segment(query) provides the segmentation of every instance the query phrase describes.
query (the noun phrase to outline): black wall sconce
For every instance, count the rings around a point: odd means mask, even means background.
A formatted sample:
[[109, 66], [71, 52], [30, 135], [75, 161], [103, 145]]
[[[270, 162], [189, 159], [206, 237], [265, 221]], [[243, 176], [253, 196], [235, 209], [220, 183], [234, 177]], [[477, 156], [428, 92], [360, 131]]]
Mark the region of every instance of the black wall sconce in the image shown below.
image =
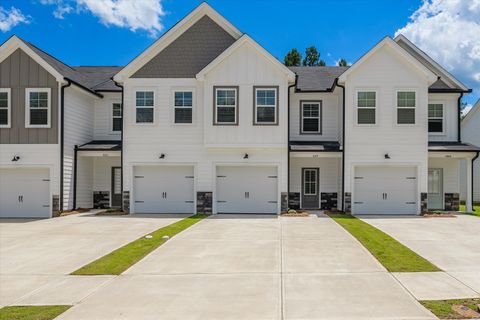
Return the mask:
[[10, 161], [15, 162], [16, 162], [20, 160], [20, 156], [16, 155], [12, 158], [12, 160]]
[[163, 152], [159, 157], [159, 159], [165, 159], [165, 155]]
[[249, 154], [247, 153], [245, 153], [243, 157], [243, 159], [248, 159], [249, 158]]
[[387, 153], [384, 155], [385, 159], [391, 159], [388, 153]]

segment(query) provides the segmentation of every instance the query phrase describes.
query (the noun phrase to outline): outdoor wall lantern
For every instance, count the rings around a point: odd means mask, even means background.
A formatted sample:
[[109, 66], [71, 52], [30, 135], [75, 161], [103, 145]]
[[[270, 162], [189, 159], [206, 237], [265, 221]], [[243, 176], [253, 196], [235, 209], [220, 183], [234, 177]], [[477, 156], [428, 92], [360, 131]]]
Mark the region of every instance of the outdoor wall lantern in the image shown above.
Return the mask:
[[159, 157], [159, 159], [165, 159], [165, 155], [163, 152]]
[[388, 153], [387, 153], [384, 155], [385, 159], [391, 159]]
[[14, 155], [14, 156], [11, 161], [14, 162], [16, 162], [20, 160], [20, 156], [18, 155]]
[[245, 153], [243, 157], [243, 159], [248, 159], [249, 158], [249, 154], [247, 153]]

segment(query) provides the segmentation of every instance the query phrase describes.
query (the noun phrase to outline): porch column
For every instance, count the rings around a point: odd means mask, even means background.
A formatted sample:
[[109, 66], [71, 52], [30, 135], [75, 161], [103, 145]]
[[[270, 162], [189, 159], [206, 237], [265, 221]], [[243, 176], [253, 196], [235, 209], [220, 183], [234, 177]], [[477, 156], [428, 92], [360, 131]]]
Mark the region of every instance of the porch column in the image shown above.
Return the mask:
[[472, 183], [473, 185], [472, 176], [472, 159], [467, 157], [466, 162], [466, 184], [467, 182], [466, 191], [466, 211], [469, 212], [473, 212], [473, 207], [472, 200], [473, 202], [472, 195]]

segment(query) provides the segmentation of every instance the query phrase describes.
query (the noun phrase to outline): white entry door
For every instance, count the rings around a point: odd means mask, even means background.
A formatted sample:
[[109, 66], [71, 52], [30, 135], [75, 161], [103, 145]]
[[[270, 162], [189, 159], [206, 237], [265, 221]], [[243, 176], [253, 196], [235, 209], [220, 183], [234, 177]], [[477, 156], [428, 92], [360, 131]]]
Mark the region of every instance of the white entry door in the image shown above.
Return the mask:
[[194, 170], [193, 166], [140, 166], [134, 168], [134, 213], [194, 213]]
[[25, 168], [16, 168], [14, 169], [0, 169], [0, 217], [17, 218], [46, 218], [50, 217], [51, 210], [50, 205], [50, 184], [49, 169]]
[[218, 213], [252, 213], [273, 214], [277, 213], [277, 205], [278, 201], [277, 188], [278, 180], [276, 167], [258, 166], [218, 166], [216, 170], [217, 177], [216, 180], [216, 200]]
[[428, 170], [428, 209], [435, 210], [443, 210], [444, 206], [443, 183], [443, 168], [432, 168]]
[[352, 211], [355, 214], [380, 214], [384, 215], [405, 214], [418, 214], [417, 195], [417, 180], [415, 167], [386, 167], [356, 167], [355, 169]]

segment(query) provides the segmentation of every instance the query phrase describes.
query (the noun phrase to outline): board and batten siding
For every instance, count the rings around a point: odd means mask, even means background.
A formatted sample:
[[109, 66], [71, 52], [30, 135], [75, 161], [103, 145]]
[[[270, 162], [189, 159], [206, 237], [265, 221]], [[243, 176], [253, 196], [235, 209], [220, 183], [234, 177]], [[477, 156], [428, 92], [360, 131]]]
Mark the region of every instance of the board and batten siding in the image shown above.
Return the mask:
[[[59, 118], [59, 85], [55, 78], [21, 49], [17, 49], [8, 57], [0, 63], [0, 88], [11, 88], [11, 128], [0, 128], [0, 144], [57, 144], [59, 141], [59, 129], [58, 124]], [[51, 128], [25, 128], [25, 88], [50, 88], [51, 92], [50, 96], [51, 102], [50, 120]]]
[[65, 112], [64, 125], [65, 129], [64, 138], [64, 199], [63, 197], [64, 210], [72, 209], [73, 203], [73, 186], [74, 146], [87, 143], [93, 140], [94, 106], [94, 102], [95, 98], [90, 94], [84, 92], [73, 86], [65, 89]]
[[102, 93], [105, 97], [102, 99], [95, 99], [94, 134], [94, 140], [121, 140], [121, 132], [116, 133], [112, 132], [112, 107], [113, 103], [121, 103], [121, 92], [117, 93]]

